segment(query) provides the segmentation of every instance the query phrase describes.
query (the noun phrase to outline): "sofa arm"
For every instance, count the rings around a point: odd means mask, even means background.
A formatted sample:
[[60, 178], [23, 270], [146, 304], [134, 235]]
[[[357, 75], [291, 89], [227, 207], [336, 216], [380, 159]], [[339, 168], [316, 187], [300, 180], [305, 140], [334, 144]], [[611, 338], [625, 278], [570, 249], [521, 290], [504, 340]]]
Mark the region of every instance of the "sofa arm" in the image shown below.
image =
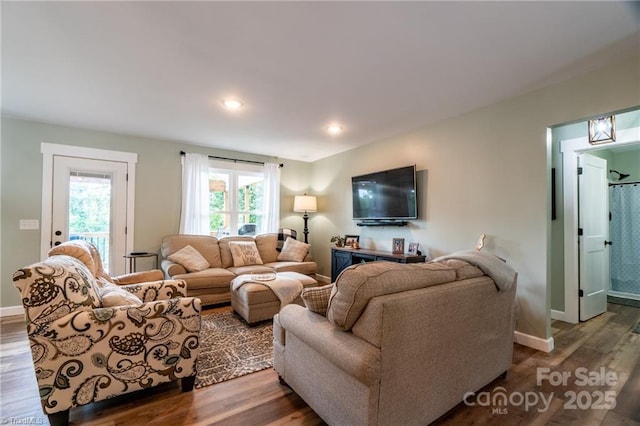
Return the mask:
[[297, 338], [342, 370], [366, 384], [376, 383], [380, 377], [380, 350], [374, 346], [350, 332], [344, 332], [330, 324], [325, 317], [310, 311], [306, 308], [295, 304], [291, 304], [284, 307], [278, 315], [279, 322], [286, 332], [286, 344], [289, 344], [290, 335]]
[[187, 273], [187, 270], [181, 265], [177, 263], [171, 261], [167, 259], [161, 259], [161, 268], [164, 272], [167, 279], [176, 275], [185, 274]]
[[155, 270], [136, 272], [127, 274], [115, 277], [111, 277], [112, 281], [116, 284], [121, 285], [141, 283], [163, 280], [164, 278], [164, 273], [158, 269], [153, 269]]
[[144, 302], [149, 302], [172, 299], [187, 296], [187, 283], [183, 280], [159, 280], [159, 281], [125, 285], [120, 287], [124, 289], [140, 298]]

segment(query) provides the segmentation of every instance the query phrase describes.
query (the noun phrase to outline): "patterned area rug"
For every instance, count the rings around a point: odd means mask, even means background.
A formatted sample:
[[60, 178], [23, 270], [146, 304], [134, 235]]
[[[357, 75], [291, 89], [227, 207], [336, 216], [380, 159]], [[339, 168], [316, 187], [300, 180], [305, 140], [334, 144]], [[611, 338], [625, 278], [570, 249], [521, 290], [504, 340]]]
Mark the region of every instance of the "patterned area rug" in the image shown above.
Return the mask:
[[200, 388], [272, 367], [273, 363], [272, 348], [272, 322], [266, 322], [250, 327], [237, 316], [230, 312], [222, 312], [203, 316], [200, 337], [201, 350], [197, 362], [197, 371], [195, 387]]

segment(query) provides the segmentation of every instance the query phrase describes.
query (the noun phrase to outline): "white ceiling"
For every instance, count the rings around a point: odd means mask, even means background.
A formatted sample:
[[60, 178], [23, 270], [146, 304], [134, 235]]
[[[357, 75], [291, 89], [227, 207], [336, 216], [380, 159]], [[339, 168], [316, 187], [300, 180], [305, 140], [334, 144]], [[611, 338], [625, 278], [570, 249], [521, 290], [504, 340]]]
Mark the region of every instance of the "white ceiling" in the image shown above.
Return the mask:
[[[640, 52], [638, 4], [616, 2], [91, 2], [2, 2], [2, 115], [307, 161], [311, 161], [427, 125], [576, 75]], [[220, 107], [221, 98], [232, 95], [242, 98], [246, 108], [234, 115]], [[346, 132], [337, 137], [328, 136], [323, 128], [333, 120], [342, 123]]]

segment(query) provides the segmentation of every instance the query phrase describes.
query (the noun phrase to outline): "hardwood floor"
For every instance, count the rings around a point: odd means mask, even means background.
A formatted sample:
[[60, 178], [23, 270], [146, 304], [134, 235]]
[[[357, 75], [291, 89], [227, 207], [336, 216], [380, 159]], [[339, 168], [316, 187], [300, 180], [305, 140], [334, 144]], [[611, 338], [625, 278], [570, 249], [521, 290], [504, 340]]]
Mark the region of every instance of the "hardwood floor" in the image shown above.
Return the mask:
[[[556, 321], [552, 322], [555, 350], [549, 355], [515, 343], [513, 364], [506, 379], [498, 379], [481, 391], [493, 396], [502, 386], [510, 400], [509, 406], [482, 406], [480, 397], [476, 406], [459, 404], [434, 424], [443, 425], [640, 425], [640, 334], [632, 333], [632, 328], [640, 319], [640, 308], [609, 304], [609, 311], [587, 322], [574, 325]], [[270, 369], [183, 394], [179, 382], [172, 383], [71, 410], [70, 424], [81, 425], [318, 425], [325, 424], [294, 392], [280, 384], [274, 371]], [[0, 424], [49, 424], [39, 402], [37, 387], [22, 317], [8, 317], [1, 320]], [[600, 376], [600, 371], [618, 377], [605, 386], [592, 383], [581, 386], [580, 367], [586, 368], [585, 373]], [[552, 378], [562, 373], [572, 373], [565, 385], [553, 386], [548, 379], [537, 385], [538, 368], [548, 368]], [[606, 391], [611, 392], [615, 399], [615, 407], [608, 409], [572, 409], [572, 405], [590, 407]], [[547, 409], [540, 400], [527, 410], [518, 399], [519, 395], [539, 398], [541, 394], [549, 403]], [[205, 310], [210, 313], [231, 308], [227, 306]], [[579, 397], [572, 402], [571, 392]]]

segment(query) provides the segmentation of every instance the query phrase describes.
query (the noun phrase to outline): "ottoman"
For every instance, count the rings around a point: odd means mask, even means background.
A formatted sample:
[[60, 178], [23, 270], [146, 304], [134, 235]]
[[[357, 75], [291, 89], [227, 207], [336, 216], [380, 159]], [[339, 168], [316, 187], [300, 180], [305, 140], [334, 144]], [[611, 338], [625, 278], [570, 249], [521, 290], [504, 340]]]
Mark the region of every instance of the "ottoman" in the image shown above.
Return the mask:
[[[257, 282], [247, 282], [235, 290], [231, 284], [231, 305], [234, 311], [240, 315], [247, 323], [251, 324], [270, 319], [281, 310], [281, 301], [273, 292], [270, 288]], [[281, 277], [298, 280], [304, 288], [309, 287], [317, 286], [317, 282], [313, 277], [296, 272], [288, 272], [278, 272], [274, 281], [277, 281]], [[304, 306], [302, 299], [299, 296], [292, 302]], [[233, 281], [247, 277], [240, 276]]]

